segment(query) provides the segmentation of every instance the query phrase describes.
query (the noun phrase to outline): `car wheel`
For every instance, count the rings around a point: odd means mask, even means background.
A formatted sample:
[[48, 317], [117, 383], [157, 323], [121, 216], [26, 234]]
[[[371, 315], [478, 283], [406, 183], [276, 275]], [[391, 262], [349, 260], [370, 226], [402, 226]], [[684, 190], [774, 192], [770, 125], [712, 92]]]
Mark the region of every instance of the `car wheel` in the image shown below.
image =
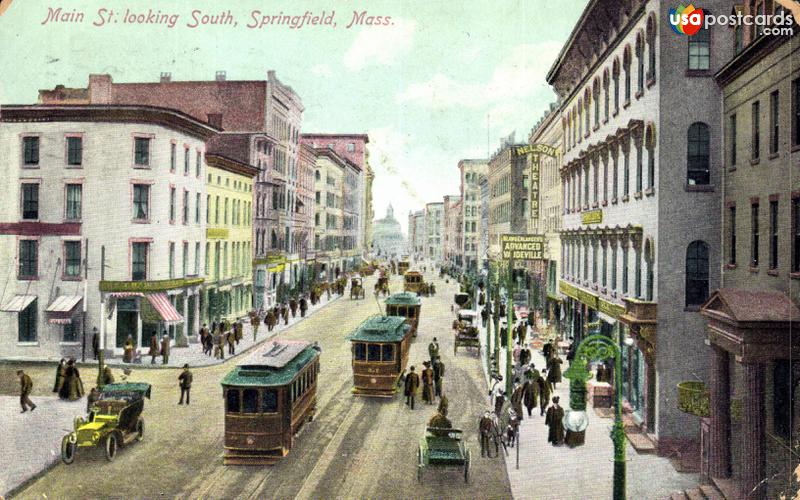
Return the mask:
[[70, 464], [74, 462], [76, 449], [76, 444], [70, 440], [70, 435], [66, 435], [62, 440], [61, 451], [61, 455], [62, 461], [66, 464]]
[[113, 432], [107, 435], [105, 442], [105, 451], [106, 457], [108, 461], [113, 461], [116, 455], [118, 443], [116, 435]]
[[136, 440], [138, 441], [142, 441], [144, 437], [145, 425], [144, 419], [141, 416], [137, 421], [136, 429], [137, 435]]

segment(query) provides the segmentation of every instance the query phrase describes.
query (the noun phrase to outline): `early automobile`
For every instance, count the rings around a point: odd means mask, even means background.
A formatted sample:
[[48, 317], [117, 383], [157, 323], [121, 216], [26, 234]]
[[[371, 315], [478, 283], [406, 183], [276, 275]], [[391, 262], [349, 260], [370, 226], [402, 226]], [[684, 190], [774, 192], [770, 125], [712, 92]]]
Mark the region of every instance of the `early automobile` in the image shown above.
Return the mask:
[[404, 274], [404, 291], [409, 292], [419, 293], [424, 290], [427, 296], [427, 285], [424, 281], [422, 274], [416, 271], [409, 271]]
[[476, 349], [480, 348], [479, 330], [477, 324], [478, 312], [470, 310], [460, 310], [455, 324], [454, 354], [457, 354], [458, 347], [468, 347]]
[[91, 408], [87, 417], [77, 417], [74, 421], [74, 430], [62, 438], [61, 457], [64, 464], [72, 464], [75, 458], [77, 449], [102, 446], [109, 461], [113, 461], [120, 446], [143, 440], [145, 428], [144, 419], [141, 415], [144, 407], [144, 397], [150, 398], [151, 386], [146, 383], [117, 383], [105, 385], [100, 391], [99, 398]]
[[250, 356], [246, 361], [229, 372], [221, 382], [225, 404], [224, 431], [224, 452], [223, 463], [227, 465], [272, 465], [287, 455], [293, 444], [294, 437], [304, 423], [313, 419], [316, 409], [316, 392], [319, 369], [320, 347], [309, 342], [290, 340], [277, 340], [268, 343]]
[[358, 328], [347, 337], [352, 342], [352, 365], [354, 380], [353, 394], [364, 396], [393, 397], [397, 389], [397, 383], [404, 371], [408, 362], [409, 347], [411, 340], [411, 328], [404, 317], [396, 316], [373, 316], [361, 323]]
[[401, 316], [406, 318], [406, 322], [411, 326], [411, 334], [416, 337], [421, 310], [421, 301], [415, 293], [406, 292], [390, 295], [385, 301], [386, 307], [385, 311], [387, 316]]
[[362, 278], [358, 277], [351, 278], [350, 299], [365, 299], [365, 290], [364, 290]]
[[418, 481], [422, 482], [423, 469], [429, 466], [446, 467], [455, 467], [463, 470], [464, 481], [468, 483], [471, 455], [462, 438], [462, 431], [458, 429], [427, 427], [425, 436], [419, 440], [417, 472]]

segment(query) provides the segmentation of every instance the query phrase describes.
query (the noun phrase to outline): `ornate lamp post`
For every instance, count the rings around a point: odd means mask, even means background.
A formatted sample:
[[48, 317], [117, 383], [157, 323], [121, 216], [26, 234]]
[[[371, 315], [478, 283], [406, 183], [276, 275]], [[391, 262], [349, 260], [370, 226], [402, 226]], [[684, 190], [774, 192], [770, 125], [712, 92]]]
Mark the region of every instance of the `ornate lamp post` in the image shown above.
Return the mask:
[[575, 359], [564, 375], [570, 380], [570, 409], [566, 413], [564, 419], [565, 427], [574, 432], [583, 432], [588, 425], [588, 417], [585, 411], [586, 405], [586, 389], [585, 385], [590, 375], [586, 368], [589, 362], [596, 361], [614, 360], [615, 364], [614, 380], [615, 384], [615, 421], [610, 435], [614, 444], [613, 500], [625, 500], [626, 494], [625, 434], [622, 419], [622, 354], [618, 345], [610, 338], [601, 334], [593, 334], [583, 340], [577, 350]]

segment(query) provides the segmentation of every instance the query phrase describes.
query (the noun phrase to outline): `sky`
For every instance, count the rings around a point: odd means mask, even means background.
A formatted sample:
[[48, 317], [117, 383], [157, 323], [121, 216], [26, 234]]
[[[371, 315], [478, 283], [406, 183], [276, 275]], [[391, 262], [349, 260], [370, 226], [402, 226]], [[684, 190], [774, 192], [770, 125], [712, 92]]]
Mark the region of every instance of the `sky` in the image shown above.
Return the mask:
[[[63, 0], [59, 3], [36, 0], [15, 0], [0, 19], [0, 103], [34, 103], [40, 90], [57, 86], [86, 87], [89, 73], [110, 73], [115, 82], [157, 81], [161, 72], [171, 72], [173, 80], [213, 79], [217, 70], [224, 70], [229, 80], [266, 79], [267, 70], [274, 69], [281, 81], [295, 88], [305, 107], [302, 132], [369, 133], [370, 163], [376, 175], [373, 191], [376, 218], [382, 218], [390, 202], [405, 231], [408, 212], [459, 191], [458, 160], [465, 158], [485, 158], [497, 149], [501, 138], [515, 132], [517, 141], [527, 141], [528, 133], [556, 97], [544, 78], [586, 4], [586, 0], [497, 0], [493, 1], [385, 0], [273, 0], [225, 2], [196, 0], [176, 1]], [[295, 30], [283, 24], [249, 29], [254, 9], [266, 15], [334, 14], [335, 26], [305, 26]], [[149, 11], [179, 15], [176, 25], [125, 23], [120, 19], [126, 9], [138, 15]], [[213, 16], [229, 10], [237, 25], [202, 25], [190, 29], [194, 11]], [[82, 23], [43, 23], [50, 7], [85, 13]], [[355, 11], [391, 19], [386, 26], [349, 25]], [[108, 22], [108, 10], [114, 10], [116, 22]], [[107, 9], [100, 27], [98, 9]]]

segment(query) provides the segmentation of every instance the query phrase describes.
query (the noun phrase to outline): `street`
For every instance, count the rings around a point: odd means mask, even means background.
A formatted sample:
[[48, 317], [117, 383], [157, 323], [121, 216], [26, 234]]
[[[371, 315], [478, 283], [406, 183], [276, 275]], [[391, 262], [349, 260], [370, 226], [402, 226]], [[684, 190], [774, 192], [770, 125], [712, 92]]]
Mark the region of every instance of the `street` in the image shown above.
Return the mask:
[[[316, 418], [301, 430], [289, 455], [273, 467], [223, 466], [223, 404], [219, 382], [238, 360], [195, 370], [191, 406], [178, 406], [177, 370], [135, 369], [128, 380], [153, 383], [152, 399], [145, 402], [146, 435], [143, 441], [121, 449], [114, 462], [107, 462], [99, 450], [80, 450], [73, 465], [59, 464], [17, 494], [16, 498], [90, 498], [94, 497], [145, 498], [159, 497], [248, 498], [511, 498], [511, 490], [503, 458], [481, 459], [477, 433], [477, 418], [487, 406], [484, 377], [477, 352], [462, 350], [453, 358], [450, 304], [458, 285], [448, 284], [429, 273], [425, 279], [435, 281], [438, 294], [423, 300], [419, 333], [411, 347], [409, 364], [419, 367], [428, 356], [427, 345], [434, 336], [438, 337], [446, 370], [444, 390], [450, 401], [450, 415], [454, 427], [463, 429], [473, 457], [468, 485], [457, 469], [427, 468], [421, 484], [416, 479], [417, 443], [436, 407], [418, 401], [415, 411], [408, 409], [399, 395], [392, 400], [359, 398], [352, 396], [351, 345], [345, 338], [362, 320], [382, 310], [370, 292], [365, 300], [351, 300], [345, 296], [280, 334], [279, 338], [318, 341], [322, 349]], [[401, 279], [395, 275], [391, 282], [392, 293], [401, 290]], [[375, 277], [364, 280], [367, 290], [371, 291]]]

